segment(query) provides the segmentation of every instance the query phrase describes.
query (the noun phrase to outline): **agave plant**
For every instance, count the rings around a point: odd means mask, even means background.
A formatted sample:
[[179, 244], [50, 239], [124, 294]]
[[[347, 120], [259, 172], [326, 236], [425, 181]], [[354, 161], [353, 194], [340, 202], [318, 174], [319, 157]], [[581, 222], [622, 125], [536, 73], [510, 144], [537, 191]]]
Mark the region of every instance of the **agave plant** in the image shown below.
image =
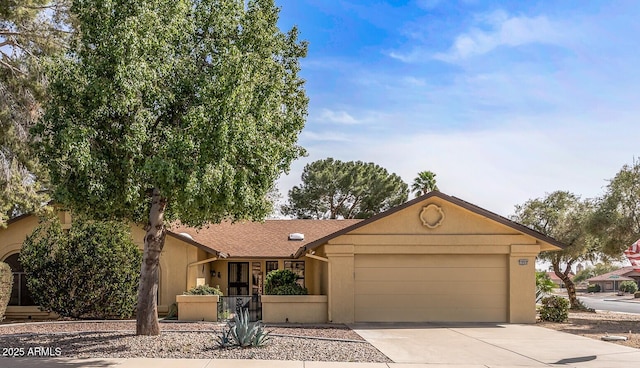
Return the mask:
[[219, 348], [225, 348], [229, 347], [233, 345], [233, 339], [231, 335], [231, 328], [224, 328], [220, 334], [216, 336], [216, 342]]
[[237, 345], [241, 347], [246, 347], [253, 346], [257, 347], [265, 345], [270, 340], [269, 332], [265, 332], [261, 322], [249, 322], [249, 316], [248, 309], [241, 309], [234, 318], [234, 323], [230, 330], [231, 336]]

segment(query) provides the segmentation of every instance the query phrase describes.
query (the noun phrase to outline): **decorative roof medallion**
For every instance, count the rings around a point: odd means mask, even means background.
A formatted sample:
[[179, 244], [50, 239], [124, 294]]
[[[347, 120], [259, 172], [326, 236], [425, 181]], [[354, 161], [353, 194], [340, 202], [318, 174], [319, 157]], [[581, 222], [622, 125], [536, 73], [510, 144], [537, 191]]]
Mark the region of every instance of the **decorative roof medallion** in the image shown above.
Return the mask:
[[423, 208], [420, 214], [420, 218], [424, 226], [430, 229], [436, 228], [441, 225], [445, 217], [444, 213], [440, 207], [434, 204], [429, 204]]

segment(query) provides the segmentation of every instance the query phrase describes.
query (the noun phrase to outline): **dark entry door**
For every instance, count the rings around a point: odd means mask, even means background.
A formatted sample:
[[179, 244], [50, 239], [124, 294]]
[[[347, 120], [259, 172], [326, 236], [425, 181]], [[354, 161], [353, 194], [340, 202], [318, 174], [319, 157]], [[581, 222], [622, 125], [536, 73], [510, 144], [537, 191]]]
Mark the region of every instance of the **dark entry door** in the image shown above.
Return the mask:
[[241, 295], [249, 295], [249, 262], [228, 262], [228, 268], [229, 282], [228, 286], [229, 294], [230, 296]]

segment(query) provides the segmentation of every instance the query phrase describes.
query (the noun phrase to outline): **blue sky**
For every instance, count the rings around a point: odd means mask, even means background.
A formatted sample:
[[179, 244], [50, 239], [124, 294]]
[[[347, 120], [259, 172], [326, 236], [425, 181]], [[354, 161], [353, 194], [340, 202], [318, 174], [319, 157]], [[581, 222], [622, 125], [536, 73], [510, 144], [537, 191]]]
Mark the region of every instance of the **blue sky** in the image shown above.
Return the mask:
[[420, 170], [435, 171], [440, 190], [506, 216], [512, 214], [515, 205], [555, 190], [568, 190], [588, 198], [600, 195], [607, 183], [625, 163], [631, 163], [639, 153], [640, 123], [640, 1], [549, 1], [411, 0], [399, 1], [353, 0], [276, 0], [281, 9], [280, 25], [283, 30], [296, 25], [309, 45], [309, 56], [302, 61], [302, 74], [310, 100], [308, 122], [299, 140], [310, 155], [293, 163], [291, 173], [278, 183], [284, 198], [291, 186], [299, 184], [304, 164], [328, 157], [377, 163], [410, 183]]

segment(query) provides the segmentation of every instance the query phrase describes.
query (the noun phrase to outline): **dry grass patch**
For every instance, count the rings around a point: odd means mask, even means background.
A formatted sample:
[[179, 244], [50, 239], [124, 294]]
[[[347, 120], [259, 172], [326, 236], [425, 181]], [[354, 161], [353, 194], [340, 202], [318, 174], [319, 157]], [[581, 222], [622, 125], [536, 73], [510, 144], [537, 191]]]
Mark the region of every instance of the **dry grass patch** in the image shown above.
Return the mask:
[[573, 312], [569, 311], [569, 321], [565, 323], [539, 322], [538, 325], [543, 327], [600, 340], [602, 336], [608, 335], [625, 336], [628, 340], [614, 343], [640, 349], [640, 314], [630, 314], [607, 312], [598, 312], [594, 313], [588, 312]]

